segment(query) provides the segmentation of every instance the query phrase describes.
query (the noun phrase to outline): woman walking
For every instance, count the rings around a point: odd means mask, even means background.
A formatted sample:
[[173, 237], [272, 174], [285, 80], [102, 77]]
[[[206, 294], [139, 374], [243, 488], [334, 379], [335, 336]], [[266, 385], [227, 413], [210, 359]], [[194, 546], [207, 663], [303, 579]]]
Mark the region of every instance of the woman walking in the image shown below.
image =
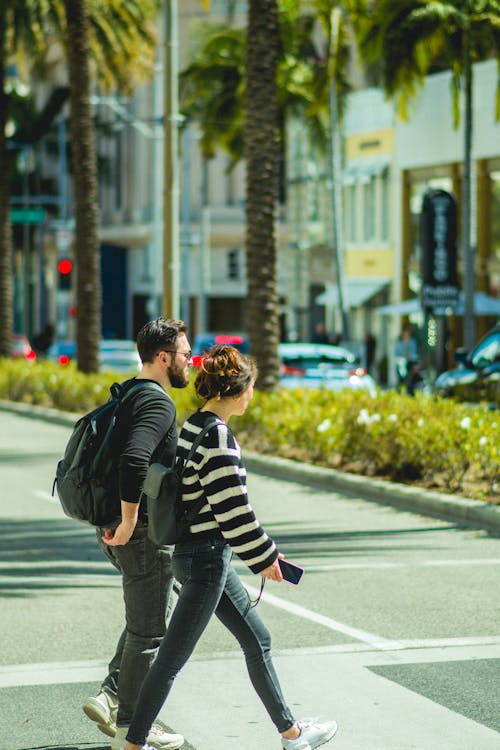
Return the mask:
[[281, 737], [281, 747], [290, 750], [313, 750], [332, 738], [338, 728], [336, 722], [315, 723], [310, 721], [296, 721], [285, 702], [272, 661], [270, 634], [250, 602], [246, 591], [230, 563], [233, 552], [255, 573], [271, 580], [282, 581], [278, 559], [284, 557], [259, 524], [247, 498], [246, 473], [241, 460], [240, 449], [228, 424], [230, 418], [244, 413], [252, 397], [256, 371], [254, 363], [232, 346], [215, 346], [203, 357], [195, 385], [197, 395], [205, 401], [204, 405], [187, 420], [182, 429], [178, 446], [178, 456], [185, 459], [193, 442], [208, 420], [214, 423], [184, 470], [182, 501], [190, 503], [203, 495], [206, 501], [190, 529], [189, 535], [176, 545], [172, 563], [174, 575], [182, 585], [179, 599], [157, 657], [143, 683], [130, 726], [122, 729], [123, 750], [147, 750], [146, 737], [170, 691], [175, 677], [188, 660], [214, 613], [235, 637], [243, 650], [251, 682]]

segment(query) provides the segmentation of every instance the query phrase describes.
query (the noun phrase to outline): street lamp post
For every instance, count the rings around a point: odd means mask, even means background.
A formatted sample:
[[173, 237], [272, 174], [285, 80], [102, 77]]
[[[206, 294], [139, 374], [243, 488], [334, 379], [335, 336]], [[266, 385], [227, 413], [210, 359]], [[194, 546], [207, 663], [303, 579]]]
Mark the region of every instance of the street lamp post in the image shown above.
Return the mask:
[[337, 284], [338, 306], [341, 322], [342, 340], [349, 340], [348, 303], [347, 299], [344, 272], [342, 218], [340, 172], [340, 157], [338, 145], [338, 116], [336, 82], [338, 49], [339, 41], [339, 27], [341, 20], [341, 8], [335, 8], [331, 11], [330, 20], [330, 73], [329, 96], [330, 136], [330, 166], [332, 221], [332, 236]]
[[165, 0], [165, 53], [164, 76], [164, 134], [164, 210], [163, 233], [164, 244], [163, 261], [163, 314], [168, 317], [178, 318], [180, 313], [180, 292], [179, 204], [178, 135], [178, 14], [177, 0]]

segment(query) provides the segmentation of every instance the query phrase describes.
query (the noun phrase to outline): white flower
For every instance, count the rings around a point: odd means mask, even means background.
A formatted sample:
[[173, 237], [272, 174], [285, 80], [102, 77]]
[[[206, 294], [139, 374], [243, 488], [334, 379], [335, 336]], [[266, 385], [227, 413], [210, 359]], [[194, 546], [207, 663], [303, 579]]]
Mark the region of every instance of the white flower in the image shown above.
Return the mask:
[[469, 417], [465, 417], [461, 420], [460, 425], [463, 429], [470, 429], [471, 423], [471, 418]]
[[388, 416], [388, 420], [392, 422], [396, 422], [398, 419], [397, 415], [393, 413]]
[[421, 418], [419, 418], [417, 422], [417, 426], [420, 427], [422, 427], [424, 424], [424, 420]]
[[326, 431], [331, 425], [331, 421], [330, 419], [326, 419], [317, 426], [317, 431], [322, 433]]
[[482, 436], [479, 441], [479, 445], [482, 446], [486, 445], [488, 441], [488, 439], [486, 436]]
[[376, 413], [377, 414], [373, 414], [370, 420], [372, 422], [379, 422], [381, 419], [380, 415]]
[[361, 409], [357, 419], [357, 423], [360, 424], [369, 425], [371, 420], [370, 421], [370, 416], [367, 410], [365, 409]]

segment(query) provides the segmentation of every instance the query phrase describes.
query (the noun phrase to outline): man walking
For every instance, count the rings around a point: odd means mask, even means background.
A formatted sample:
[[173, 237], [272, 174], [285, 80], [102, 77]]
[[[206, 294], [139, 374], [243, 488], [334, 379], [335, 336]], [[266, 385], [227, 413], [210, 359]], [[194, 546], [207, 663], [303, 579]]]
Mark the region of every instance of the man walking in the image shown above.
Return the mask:
[[[148, 537], [147, 508], [141, 498], [142, 487], [148, 466], [152, 461], [160, 461], [168, 465], [174, 460], [177, 441], [176, 410], [173, 402], [166, 392], [170, 388], [182, 388], [187, 385], [192, 357], [186, 333], [188, 327], [182, 322], [161, 317], [146, 324], [137, 335], [137, 347], [142, 363], [140, 374], [130, 381], [130, 386], [142, 380], [159, 384], [164, 390], [146, 387], [137, 389], [124, 403], [120, 410], [115, 428], [117, 437], [115, 447], [117, 482], [117, 519], [110, 527], [97, 529], [97, 540], [104, 554], [121, 574], [126, 623], [99, 694], [88, 699], [82, 708], [88, 717], [97, 723], [100, 730], [112, 738], [111, 749], [120, 748], [133, 713], [139, 690], [166, 630], [166, 615], [173, 584], [171, 565], [172, 547], [155, 546]], [[184, 743], [182, 735], [166, 733], [161, 726], [154, 724], [147, 739], [148, 745], [161, 750], [174, 750]]]

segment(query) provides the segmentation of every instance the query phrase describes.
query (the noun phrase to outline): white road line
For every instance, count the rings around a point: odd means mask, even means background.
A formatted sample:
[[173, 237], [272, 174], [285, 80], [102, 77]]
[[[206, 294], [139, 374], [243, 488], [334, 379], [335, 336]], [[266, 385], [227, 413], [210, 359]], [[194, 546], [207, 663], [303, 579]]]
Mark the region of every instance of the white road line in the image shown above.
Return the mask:
[[40, 499], [50, 502], [54, 504], [60, 505], [60, 500], [56, 497], [52, 496], [52, 494], [43, 490], [33, 490], [33, 494]]
[[[406, 641], [386, 641], [395, 645], [394, 655], [390, 651], [378, 652], [379, 656], [375, 655], [369, 644], [345, 644], [317, 647], [307, 647], [292, 649], [274, 649], [272, 654], [276, 657], [312, 656], [336, 654], [343, 658], [351, 656], [360, 659], [359, 666], [369, 666], [375, 663], [385, 663], [392, 655], [401, 658], [400, 644], [405, 644], [408, 649], [404, 655], [404, 661], [416, 663], [424, 662], [459, 661], [485, 658], [500, 659], [500, 635], [480, 638], [473, 637]], [[19, 686], [92, 682], [101, 682], [107, 671], [107, 662], [103, 660], [84, 660], [86, 661], [32, 663], [0, 666], [0, 688]], [[241, 660], [241, 651], [196, 653], [191, 657], [191, 661], [202, 662], [236, 660]]]
[[109, 575], [97, 574], [77, 574], [53, 576], [49, 575], [29, 576], [18, 576], [0, 575], [0, 587], [8, 585], [17, 587], [33, 584], [39, 584], [43, 583], [44, 588], [50, 587], [50, 585], [85, 586], [101, 586], [106, 585], [112, 587], [121, 588], [122, 581], [120, 577], [110, 573]]
[[381, 569], [423, 567], [442, 567], [465, 566], [477, 566], [500, 565], [500, 558], [494, 558], [490, 559], [437, 560], [431, 560], [400, 562], [370, 563], [350, 563], [342, 564], [314, 565], [308, 566], [308, 570], [319, 572], [325, 572], [341, 570]]
[[[332, 630], [342, 633], [354, 639], [367, 644], [372, 648], [382, 650], [394, 650], [396, 641], [386, 639], [370, 632], [355, 628], [301, 606], [280, 598], [272, 594], [264, 592], [262, 598], [267, 603]], [[255, 597], [259, 594], [258, 590], [244, 583], [251, 596]]]

